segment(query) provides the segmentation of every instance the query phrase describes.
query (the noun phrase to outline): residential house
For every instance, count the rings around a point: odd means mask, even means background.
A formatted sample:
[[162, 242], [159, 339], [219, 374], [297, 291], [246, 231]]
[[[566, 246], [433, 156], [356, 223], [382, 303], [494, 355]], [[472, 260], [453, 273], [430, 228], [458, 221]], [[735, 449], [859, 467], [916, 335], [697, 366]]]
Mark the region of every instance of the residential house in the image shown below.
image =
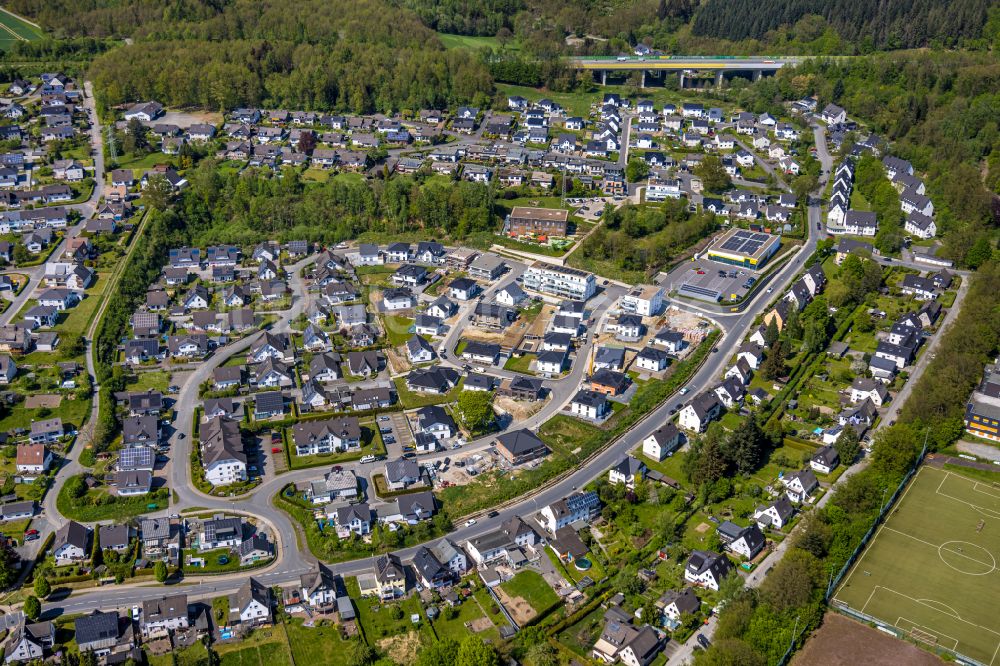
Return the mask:
[[681, 433], [673, 423], [669, 421], [662, 426], [651, 433], [648, 437], [643, 440], [642, 448], [643, 454], [652, 459], [657, 461], [661, 461], [665, 458], [673, 454], [681, 445]]
[[229, 603], [231, 618], [237, 618], [241, 626], [258, 626], [267, 625], [272, 622], [272, 599], [271, 588], [262, 584], [253, 577], [249, 577], [235, 594], [231, 595]]
[[188, 603], [187, 594], [176, 594], [155, 599], [143, 601], [140, 624], [143, 635], [147, 637], [153, 637], [163, 635], [175, 630], [184, 629], [189, 626]]
[[524, 429], [519, 429], [499, 434], [496, 439], [496, 447], [499, 454], [511, 465], [520, 465], [547, 455], [549, 451], [546, 445], [531, 431]]
[[810, 460], [810, 466], [815, 472], [823, 474], [829, 474], [840, 464], [839, 454], [835, 448], [831, 445], [825, 445], [816, 450]]
[[90, 555], [91, 529], [72, 520], [68, 520], [56, 530], [51, 551], [57, 566], [67, 564], [78, 563], [87, 559]]
[[788, 497], [794, 502], [801, 503], [809, 500], [812, 495], [819, 487], [819, 483], [815, 475], [811, 469], [806, 469], [787, 474], [783, 477], [782, 482], [786, 490]]
[[721, 413], [723, 406], [714, 392], [706, 391], [697, 396], [678, 413], [678, 425], [682, 428], [696, 432], [702, 432], [712, 420], [718, 418]]
[[612, 485], [623, 484], [628, 490], [633, 490], [637, 484], [644, 480], [647, 469], [646, 465], [640, 460], [629, 455], [623, 457], [620, 461], [609, 470], [608, 480]]
[[748, 560], [752, 560], [763, 550], [765, 543], [765, 538], [758, 524], [752, 524], [746, 528], [727, 520], [718, 526], [717, 532], [726, 550], [737, 554]]
[[571, 401], [570, 405], [572, 414], [584, 418], [595, 421], [603, 420], [611, 411], [605, 394], [589, 390], [584, 389], [577, 392]]
[[540, 510], [537, 518], [540, 525], [551, 534], [555, 534], [558, 530], [576, 523], [588, 523], [600, 514], [601, 502], [596, 492], [590, 491], [584, 491], [575, 493], [565, 498], [547, 505]]
[[393, 491], [405, 489], [415, 485], [424, 483], [424, 477], [419, 464], [409, 459], [401, 458], [386, 463], [384, 467], [384, 473], [387, 487]]
[[794, 507], [786, 494], [782, 494], [778, 499], [768, 504], [757, 507], [754, 512], [754, 519], [757, 524], [762, 530], [770, 526], [780, 530], [789, 523], [795, 511]]
[[709, 551], [693, 550], [685, 566], [684, 576], [685, 580], [696, 585], [708, 588], [714, 591], [718, 591], [722, 580], [733, 570], [733, 566], [724, 555]]

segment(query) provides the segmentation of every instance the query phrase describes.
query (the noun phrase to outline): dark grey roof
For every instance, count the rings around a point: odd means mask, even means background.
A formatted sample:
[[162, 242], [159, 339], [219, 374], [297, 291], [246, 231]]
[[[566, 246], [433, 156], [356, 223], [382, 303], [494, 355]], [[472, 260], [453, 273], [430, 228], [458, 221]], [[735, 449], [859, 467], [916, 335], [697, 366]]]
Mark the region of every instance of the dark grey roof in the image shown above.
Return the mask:
[[78, 645], [86, 645], [97, 642], [115, 639], [119, 636], [119, 615], [114, 612], [103, 612], [95, 610], [91, 614], [75, 619], [75, 637]]
[[130, 530], [127, 525], [108, 525], [99, 527], [100, 548], [110, 548], [127, 546], [129, 544]]
[[429, 491], [423, 491], [423, 492], [408, 494], [398, 497], [396, 501], [399, 514], [405, 517], [415, 515], [419, 512], [425, 516], [433, 514], [436, 510], [437, 506], [433, 493]]
[[437, 558], [433, 552], [424, 545], [418, 549], [413, 558], [413, 566], [424, 580], [431, 581], [439, 577], [448, 575], [449, 571]]
[[660, 599], [665, 607], [671, 604], [675, 604], [680, 613], [684, 613], [693, 614], [700, 609], [701, 602], [692, 588], [688, 587], [679, 591], [671, 590], [665, 593]]
[[588, 406], [595, 406], [602, 405], [607, 402], [606, 396], [604, 394], [588, 390], [579, 390], [572, 400], [572, 402]]
[[405, 580], [405, 572], [398, 556], [391, 553], [382, 555], [376, 558], [374, 567], [376, 578], [383, 581], [396, 580]]
[[188, 609], [187, 594], [176, 594], [170, 596], [144, 601], [142, 606], [142, 613], [143, 623], [158, 622], [187, 617]]
[[536, 451], [540, 448], [546, 448], [545, 444], [535, 434], [528, 430], [524, 429], [520, 429], [499, 435], [497, 439], [499, 443], [514, 456], [522, 455]]
[[70, 520], [59, 528], [56, 532], [53, 544], [53, 551], [64, 545], [68, 544], [76, 546], [86, 551], [89, 544], [89, 529], [85, 526], [75, 521]]
[[418, 479], [420, 476], [420, 466], [414, 461], [409, 459], [402, 458], [385, 463], [385, 467], [386, 477], [389, 482], [397, 482], [405, 478], [413, 478]]
[[644, 463], [633, 456], [627, 455], [622, 458], [614, 467], [616, 471], [626, 476], [631, 476], [641, 474], [645, 471], [646, 467]]
[[284, 397], [281, 391], [271, 391], [255, 394], [255, 410], [257, 413], [266, 412], [282, 412], [284, 408]]

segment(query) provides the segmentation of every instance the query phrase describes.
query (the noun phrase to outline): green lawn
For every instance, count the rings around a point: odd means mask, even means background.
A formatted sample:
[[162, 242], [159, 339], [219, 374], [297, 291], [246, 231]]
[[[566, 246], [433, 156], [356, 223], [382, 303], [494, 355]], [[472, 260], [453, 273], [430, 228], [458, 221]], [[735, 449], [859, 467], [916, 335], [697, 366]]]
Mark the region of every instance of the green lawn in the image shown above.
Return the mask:
[[535, 359], [535, 355], [531, 354], [525, 354], [519, 357], [513, 356], [508, 358], [504, 365], [504, 369], [529, 375], [534, 374], [530, 369], [531, 362]]
[[408, 389], [406, 385], [405, 377], [397, 377], [393, 380], [396, 386], [399, 402], [404, 409], [412, 409], [430, 405], [441, 404], [452, 402], [457, 399], [458, 395], [464, 384], [464, 378], [460, 379], [458, 385], [445, 394], [412, 392]]
[[518, 573], [514, 577], [500, 585], [502, 589], [513, 597], [520, 597], [530, 604], [535, 611], [540, 614], [559, 603], [559, 598], [540, 574], [529, 569]]
[[4, 49], [9, 48], [15, 41], [31, 41], [40, 39], [44, 36], [41, 30], [29, 24], [3, 8], [0, 8], [0, 26], [2, 26], [2, 30], [0, 30], [0, 48]]
[[[432, 623], [439, 640], [450, 638], [460, 642], [471, 633], [464, 623], [473, 621], [479, 618], [488, 617], [475, 598], [471, 596], [453, 610], [444, 607], [441, 613]], [[490, 640], [496, 643], [499, 639], [499, 631], [495, 626], [476, 635], [485, 640]], [[454, 611], [456, 617], [447, 617]]]
[[156, 151], [151, 153], [140, 155], [127, 155], [119, 156], [118, 164], [116, 168], [132, 170], [135, 178], [139, 179], [147, 171], [159, 164], [173, 164], [172, 157], [160, 152]]
[[246, 639], [229, 643], [218, 643], [213, 646], [221, 659], [221, 666], [292, 666], [293, 662], [288, 639], [284, 632], [284, 627], [279, 625], [275, 627], [257, 629]]
[[136, 381], [128, 385], [128, 390], [132, 392], [146, 391], [150, 389], [159, 391], [166, 394], [170, 383], [170, 372], [162, 370], [157, 371], [143, 372], [136, 375]]
[[365, 182], [365, 178], [362, 174], [354, 172], [342, 172], [337, 174], [333, 178], [334, 181], [350, 185], [359, 184]]
[[400, 346], [406, 343], [413, 335], [414, 317], [399, 315], [385, 314], [383, 318], [385, 326], [387, 339], [392, 347]]
[[850, 208], [862, 211], [870, 211], [871, 207], [868, 201], [858, 188], [855, 188], [852, 192], [850, 199]]
[[284, 627], [287, 634], [293, 661], [296, 665], [317, 666], [346, 666], [350, 663], [348, 649], [351, 644], [342, 639], [339, 628], [333, 624], [324, 624], [320, 626], [305, 627], [301, 619], [295, 618], [288, 621]]
[[[91, 403], [90, 399], [68, 399], [73, 396], [65, 396], [56, 410], [49, 410], [50, 416], [56, 415], [62, 418], [64, 424], [72, 424], [79, 427], [90, 412]], [[25, 408], [22, 401], [15, 406], [4, 411], [3, 417], [0, 421], [0, 430], [6, 431], [15, 428], [30, 428], [32, 421], [41, 418], [49, 418], [41, 416], [40, 409], [29, 409]]]
[[123, 497], [112, 495], [109, 489], [90, 489], [82, 499], [73, 499], [67, 492], [64, 484], [59, 490], [57, 498], [57, 507], [61, 515], [82, 522], [92, 522], [110, 520], [118, 522], [143, 514], [167, 508], [169, 504], [169, 492], [162, 488], [146, 495]]
[[[235, 572], [241, 568], [239, 557], [226, 548], [214, 549], [216, 550], [202, 551], [195, 549], [183, 549], [182, 565], [188, 574], [208, 573]], [[200, 567], [186, 564], [188, 556], [205, 559], [204, 566]], [[219, 558], [225, 558], [226, 564], [219, 563]]]
[[[605, 432], [596, 426], [573, 417], [559, 414], [555, 416], [543, 424], [538, 432], [539, 437], [551, 448], [570, 458], [585, 453], [594, 448], [593, 443], [605, 437]], [[579, 449], [581, 453], [574, 453]]]
[[[463, 48], [474, 50], [485, 49], [498, 49], [501, 45], [499, 41], [496, 37], [482, 36], [472, 36], [441, 33], [437, 33], [440, 40], [446, 49]], [[510, 51], [514, 51], [518, 50], [516, 45], [510, 44], [505, 48]]]
[[330, 178], [331, 173], [328, 169], [314, 168], [307, 168], [302, 175], [302, 180], [316, 182], [326, 182]]

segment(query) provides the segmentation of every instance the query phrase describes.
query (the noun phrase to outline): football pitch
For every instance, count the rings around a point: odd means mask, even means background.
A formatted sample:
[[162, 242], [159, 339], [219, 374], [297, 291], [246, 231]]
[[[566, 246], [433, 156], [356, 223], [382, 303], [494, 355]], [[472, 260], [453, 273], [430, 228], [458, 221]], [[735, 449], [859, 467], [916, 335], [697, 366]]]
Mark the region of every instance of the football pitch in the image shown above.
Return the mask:
[[897, 628], [920, 642], [948, 648], [982, 663], [999, 665], [1000, 637], [1000, 563], [1000, 473], [997, 482], [975, 480], [950, 471], [923, 465], [843, 583], [833, 599]]

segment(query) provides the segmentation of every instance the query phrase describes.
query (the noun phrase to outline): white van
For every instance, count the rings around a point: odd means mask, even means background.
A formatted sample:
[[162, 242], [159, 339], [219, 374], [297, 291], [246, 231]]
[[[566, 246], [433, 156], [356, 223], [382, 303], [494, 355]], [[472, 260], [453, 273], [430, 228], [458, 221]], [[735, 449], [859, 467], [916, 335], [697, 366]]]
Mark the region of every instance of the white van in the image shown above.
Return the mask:
[[360, 463], [364, 464], [371, 463], [376, 461], [376, 457], [373, 455], [366, 455], [360, 458]]

